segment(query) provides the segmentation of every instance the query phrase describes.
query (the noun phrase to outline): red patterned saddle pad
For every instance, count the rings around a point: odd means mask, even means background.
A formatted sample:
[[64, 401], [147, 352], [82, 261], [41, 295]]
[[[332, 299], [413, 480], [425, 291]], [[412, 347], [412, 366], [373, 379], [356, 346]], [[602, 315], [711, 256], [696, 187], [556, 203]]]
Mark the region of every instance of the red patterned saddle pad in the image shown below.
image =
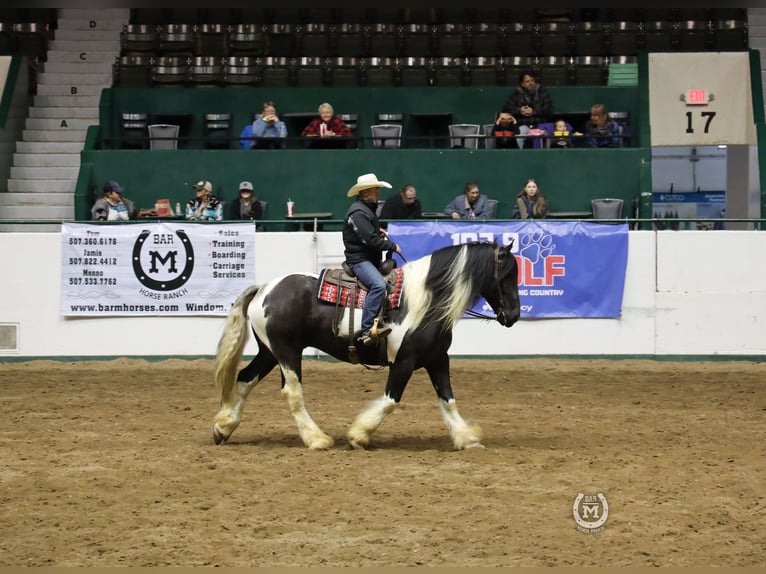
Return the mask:
[[[354, 283], [339, 279], [339, 274], [342, 273], [342, 269], [325, 268], [320, 272], [317, 296], [319, 300], [346, 307], [351, 307], [350, 294], [354, 290], [354, 302], [355, 308], [362, 308], [368, 290], [356, 281], [356, 289], [353, 288]], [[392, 308], [397, 308], [401, 305], [403, 274], [403, 268], [397, 268], [385, 277], [388, 285], [389, 298]]]

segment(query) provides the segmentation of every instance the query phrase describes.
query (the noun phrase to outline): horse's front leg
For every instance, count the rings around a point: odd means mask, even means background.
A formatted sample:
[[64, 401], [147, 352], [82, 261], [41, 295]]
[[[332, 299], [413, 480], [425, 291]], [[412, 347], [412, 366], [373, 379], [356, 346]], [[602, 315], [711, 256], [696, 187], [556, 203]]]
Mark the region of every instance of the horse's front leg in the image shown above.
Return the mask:
[[395, 410], [401, 399], [404, 390], [414, 370], [414, 361], [398, 359], [390, 366], [386, 388], [383, 396], [371, 402], [354, 420], [347, 434], [348, 441], [354, 448], [363, 449], [369, 445], [370, 437], [382, 423], [386, 416]]
[[467, 423], [459, 413], [451, 387], [449, 367], [449, 357], [446, 351], [425, 367], [439, 399], [439, 403], [444, 420], [449, 430], [454, 446], [458, 450], [476, 447], [481, 447], [481, 430], [479, 426]]
[[288, 361], [279, 361], [282, 377], [282, 385], [281, 394], [286, 400], [297, 425], [300, 438], [309, 449], [316, 450], [326, 449], [332, 447], [334, 442], [332, 437], [323, 432], [310, 415], [305, 407], [303, 396], [301, 378], [301, 358], [300, 354]]

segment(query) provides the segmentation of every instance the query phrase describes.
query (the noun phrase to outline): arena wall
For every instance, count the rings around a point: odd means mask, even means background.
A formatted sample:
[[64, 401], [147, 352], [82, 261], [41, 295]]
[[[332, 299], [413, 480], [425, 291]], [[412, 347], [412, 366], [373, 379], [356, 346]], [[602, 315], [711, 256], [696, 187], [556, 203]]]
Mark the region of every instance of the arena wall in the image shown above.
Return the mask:
[[[466, 319], [457, 324], [451, 351], [452, 356], [569, 356], [747, 358], [766, 357], [766, 268], [760, 263], [766, 259], [766, 233], [754, 231], [631, 231], [622, 316], [617, 319], [559, 319], [523, 320], [509, 330], [484, 320]], [[3, 275], [0, 308], [0, 361], [40, 358], [108, 358], [122, 356], [150, 358], [183, 357], [213, 357], [223, 323], [223, 317], [115, 318], [65, 318], [60, 314], [61, 249], [59, 233], [0, 233], [0, 259]], [[293, 271], [314, 271], [327, 266], [336, 266], [342, 261], [342, 241], [339, 232], [273, 232], [256, 236], [256, 279], [259, 283]], [[306, 349], [306, 356], [320, 356], [314, 349]], [[249, 343], [247, 353], [255, 352], [255, 343]]]

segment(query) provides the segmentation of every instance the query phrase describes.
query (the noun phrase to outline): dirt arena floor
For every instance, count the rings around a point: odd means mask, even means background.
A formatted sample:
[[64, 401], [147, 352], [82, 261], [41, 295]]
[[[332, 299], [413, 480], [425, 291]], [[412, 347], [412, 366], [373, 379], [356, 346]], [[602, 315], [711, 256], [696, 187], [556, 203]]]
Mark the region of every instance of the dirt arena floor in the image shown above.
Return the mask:
[[[226, 445], [214, 446], [210, 426], [218, 405], [208, 360], [0, 363], [0, 566], [549, 566], [558, 565], [633, 566], [750, 566], [766, 564], [766, 363], [732, 362], [663, 362], [624, 360], [453, 360], [453, 384], [462, 416], [483, 427], [485, 448], [454, 452], [426, 373], [419, 371], [409, 385], [401, 407], [383, 423], [366, 451], [350, 450], [343, 437], [354, 415], [370, 400], [382, 394], [386, 373], [334, 362], [305, 361], [304, 388], [307, 407], [321, 427], [337, 440], [328, 451], [309, 451], [301, 444], [274, 371], [251, 393], [241, 425]], [[575, 514], [592, 526], [597, 514], [572, 505], [580, 493], [608, 503], [607, 520], [599, 531], [579, 530]]]

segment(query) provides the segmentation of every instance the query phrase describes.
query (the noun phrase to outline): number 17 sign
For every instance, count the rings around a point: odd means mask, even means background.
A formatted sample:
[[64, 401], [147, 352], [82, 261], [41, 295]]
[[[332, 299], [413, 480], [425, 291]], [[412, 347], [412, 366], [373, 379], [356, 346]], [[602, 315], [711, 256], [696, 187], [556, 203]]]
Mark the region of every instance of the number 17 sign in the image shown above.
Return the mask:
[[721, 52], [717, 53], [652, 53], [648, 54], [651, 146], [698, 146], [747, 144], [754, 145], [756, 140], [751, 89], [749, 54], [740, 52]]

